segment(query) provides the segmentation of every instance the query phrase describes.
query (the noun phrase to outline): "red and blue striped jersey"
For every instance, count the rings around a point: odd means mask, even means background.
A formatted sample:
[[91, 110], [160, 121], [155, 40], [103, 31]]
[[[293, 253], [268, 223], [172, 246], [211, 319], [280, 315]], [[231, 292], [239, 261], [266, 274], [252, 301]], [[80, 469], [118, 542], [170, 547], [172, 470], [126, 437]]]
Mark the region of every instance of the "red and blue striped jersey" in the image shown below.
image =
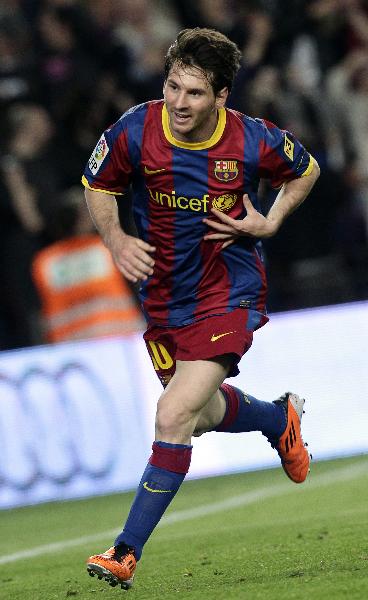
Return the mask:
[[163, 100], [148, 102], [132, 108], [103, 133], [86, 167], [82, 180], [86, 187], [118, 196], [123, 194], [132, 186], [134, 216], [139, 236], [156, 248], [154, 274], [141, 286], [140, 295], [143, 309], [149, 323], [175, 327], [188, 324], [210, 315], [223, 314], [240, 306], [248, 307], [255, 320], [254, 329], [265, 311], [266, 279], [260, 239], [245, 236], [223, 250], [222, 243], [202, 239], [209, 228], [202, 222], [204, 217], [215, 218], [210, 211], [212, 206], [239, 220], [246, 215], [242, 197], [244, 193], [248, 194], [254, 206], [259, 210], [257, 195], [260, 178], [268, 178], [275, 188], [292, 179], [309, 174], [312, 169], [312, 158], [293, 135], [264, 120], [251, 118], [231, 109], [220, 109], [216, 130], [208, 141], [197, 143], [187, 143], [176, 140], [171, 134], [168, 114]]

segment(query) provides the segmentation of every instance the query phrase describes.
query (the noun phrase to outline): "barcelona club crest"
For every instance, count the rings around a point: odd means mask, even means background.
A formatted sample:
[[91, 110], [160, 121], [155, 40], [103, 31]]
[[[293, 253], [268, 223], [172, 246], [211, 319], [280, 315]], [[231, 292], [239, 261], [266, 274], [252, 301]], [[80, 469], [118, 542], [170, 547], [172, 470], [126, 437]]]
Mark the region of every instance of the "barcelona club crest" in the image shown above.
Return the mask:
[[233, 160], [215, 160], [214, 174], [217, 179], [223, 182], [232, 181], [237, 177], [238, 173], [238, 169], [237, 162], [239, 161]]

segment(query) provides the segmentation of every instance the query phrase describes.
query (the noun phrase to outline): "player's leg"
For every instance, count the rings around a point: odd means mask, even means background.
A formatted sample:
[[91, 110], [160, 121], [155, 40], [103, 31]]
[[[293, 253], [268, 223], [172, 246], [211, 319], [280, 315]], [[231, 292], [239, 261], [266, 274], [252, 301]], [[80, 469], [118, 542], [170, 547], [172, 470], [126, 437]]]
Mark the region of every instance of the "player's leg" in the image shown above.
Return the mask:
[[204, 409], [211, 403], [213, 414], [217, 409], [218, 416], [222, 417], [225, 406], [224, 400], [218, 406], [213, 401], [218, 395], [218, 391], [229, 371], [232, 361], [232, 357], [226, 355], [204, 360], [186, 361], [176, 360], [176, 373], [163, 392], [158, 402], [156, 420], [156, 438], [167, 442], [180, 443], [189, 443], [194, 430]]
[[[198, 421], [194, 435], [200, 435], [207, 431], [218, 431], [234, 433], [254, 431], [260, 431], [277, 451], [280, 457], [283, 468], [288, 477], [296, 483], [302, 483], [307, 477], [309, 470], [310, 458], [302, 438], [300, 428], [304, 402], [298, 395], [288, 392], [278, 399], [272, 402], [265, 402], [247, 394], [234, 386], [223, 383], [218, 392], [204, 408]], [[219, 408], [224, 403], [225, 407], [222, 411], [222, 418], [218, 419], [221, 412]]]
[[143, 546], [169, 504], [177, 492], [189, 469], [192, 449], [191, 440], [200, 412], [226, 376], [228, 368], [226, 360], [219, 359], [215, 361], [177, 361], [175, 374], [161, 396], [158, 402], [156, 422], [156, 438], [152, 448], [153, 452], [138, 488], [136, 496], [123, 531], [116, 539], [115, 545], [123, 544], [135, 548], [136, 557], [140, 558]]
[[230, 364], [229, 357], [219, 357], [215, 360], [195, 361], [177, 361], [175, 373], [158, 401], [156, 424], [156, 438], [152, 447], [153, 451], [142, 477], [123, 531], [117, 536], [112, 549], [101, 555], [95, 555], [89, 558], [87, 567], [90, 573], [101, 576], [114, 585], [120, 583], [125, 587], [130, 587], [133, 578], [136, 562], [140, 559], [144, 545], [177, 492], [189, 469], [191, 457], [191, 437], [195, 428], [201, 411], [215, 393], [227, 375]]
[[[284, 470], [293, 481], [300, 483], [306, 479], [309, 469], [309, 455], [304, 446], [300, 431], [300, 424], [304, 401], [294, 394], [289, 393], [274, 402], [265, 402], [247, 394], [232, 385], [222, 384], [219, 392], [214, 395], [202, 412], [196, 428], [195, 435], [212, 430], [231, 432], [261, 431], [279, 453]], [[264, 317], [255, 311], [240, 309], [236, 309], [228, 313], [208, 318], [179, 330], [176, 335], [177, 348], [176, 355], [178, 359], [185, 357], [189, 360], [212, 357], [217, 354], [233, 358], [228, 377], [236, 376], [239, 372], [237, 364], [252, 345], [253, 333], [264, 321]]]
[[[262, 401], [244, 393], [242, 390], [226, 383], [223, 383], [217, 393], [206, 406], [201, 413], [196, 429], [196, 433], [207, 431], [220, 431], [236, 433], [242, 432], [259, 431], [270, 440], [277, 440], [281, 436], [285, 429], [287, 422], [285, 411], [278, 405], [274, 403]], [[218, 410], [221, 405], [222, 411]]]

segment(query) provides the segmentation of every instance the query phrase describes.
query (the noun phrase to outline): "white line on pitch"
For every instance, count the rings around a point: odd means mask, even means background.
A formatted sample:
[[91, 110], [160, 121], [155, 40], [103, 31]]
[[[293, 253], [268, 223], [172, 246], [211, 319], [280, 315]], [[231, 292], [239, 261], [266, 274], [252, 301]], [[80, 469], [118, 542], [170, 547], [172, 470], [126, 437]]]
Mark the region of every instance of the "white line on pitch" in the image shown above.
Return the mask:
[[[285, 482], [271, 487], [264, 487], [217, 502], [189, 509], [177, 511], [163, 517], [159, 524], [159, 528], [175, 523], [186, 521], [200, 517], [251, 504], [255, 502], [291, 493], [295, 489]], [[6, 564], [20, 560], [33, 558], [42, 555], [60, 551], [73, 547], [93, 543], [97, 541], [116, 537], [120, 530], [112, 529], [101, 533], [43, 545], [0, 557], [0, 565]], [[355, 465], [312, 476], [300, 490], [307, 490], [311, 487], [323, 487], [339, 482], [351, 480], [367, 473], [367, 465], [365, 460], [362, 465]]]

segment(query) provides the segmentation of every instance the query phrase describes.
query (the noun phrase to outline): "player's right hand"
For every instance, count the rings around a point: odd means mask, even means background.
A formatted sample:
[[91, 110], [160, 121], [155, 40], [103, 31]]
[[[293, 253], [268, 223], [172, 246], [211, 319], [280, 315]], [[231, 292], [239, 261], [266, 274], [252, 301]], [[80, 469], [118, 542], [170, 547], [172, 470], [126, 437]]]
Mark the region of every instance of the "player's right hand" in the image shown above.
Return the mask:
[[115, 237], [111, 240], [109, 245], [112, 256], [119, 270], [127, 280], [133, 283], [140, 281], [145, 281], [152, 275], [155, 262], [151, 254], [157, 249], [139, 238], [125, 234], [121, 230], [121, 235]]

